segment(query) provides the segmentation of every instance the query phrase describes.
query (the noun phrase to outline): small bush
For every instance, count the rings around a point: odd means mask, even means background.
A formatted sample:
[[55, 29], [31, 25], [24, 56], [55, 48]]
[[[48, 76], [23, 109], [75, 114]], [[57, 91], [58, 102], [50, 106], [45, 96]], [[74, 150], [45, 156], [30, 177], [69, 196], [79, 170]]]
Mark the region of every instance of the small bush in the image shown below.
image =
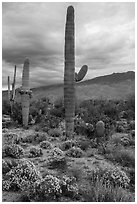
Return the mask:
[[134, 195], [132, 194], [128, 191], [120, 187], [108, 186], [104, 184], [103, 183], [102, 178], [100, 181], [99, 178], [96, 182], [92, 183], [92, 181], [88, 186], [87, 184], [84, 188], [82, 187], [79, 189], [80, 193], [81, 196], [82, 194], [82, 200], [85, 202], [134, 202], [135, 200]]
[[65, 176], [62, 177], [61, 184], [62, 194], [65, 196], [71, 197], [72, 198], [76, 196], [77, 194], [78, 196], [78, 187], [76, 183], [76, 178], [72, 177], [69, 177], [65, 175]]
[[18, 144], [20, 142], [20, 138], [18, 134], [10, 132], [6, 132], [4, 135], [4, 137], [5, 143], [10, 144], [14, 144], [12, 143]]
[[130, 141], [133, 139], [129, 136], [131, 135], [125, 134], [115, 133], [117, 134], [112, 135], [110, 141], [109, 142], [116, 145], [116, 146], [120, 144], [124, 146], [130, 145]]
[[31, 186], [33, 183], [41, 178], [39, 171], [37, 171], [34, 164], [28, 160], [27, 159], [24, 159], [20, 160], [18, 165], [10, 170], [6, 175], [4, 179], [2, 184], [3, 190], [7, 190], [17, 191], [19, 190], [24, 191], [26, 188], [26, 186]]
[[79, 146], [83, 151], [87, 150], [90, 146], [90, 140], [86, 139], [81, 139], [77, 141], [78, 148]]
[[29, 143], [37, 143], [37, 144], [43, 141], [47, 140], [48, 135], [45, 133], [33, 133], [35, 134], [28, 135], [22, 138], [22, 142]]
[[126, 149], [121, 147], [122, 146], [120, 146], [116, 147], [112, 152], [112, 149], [111, 149], [109, 154], [106, 154], [106, 158], [114, 162], [118, 162], [119, 163], [123, 166], [130, 167], [135, 167], [135, 155], [134, 150], [130, 149]]
[[24, 150], [23, 149], [20, 145], [12, 144], [10, 145], [4, 145], [3, 150], [3, 156], [7, 156], [6, 157], [8, 156], [14, 158], [19, 158], [24, 154]]
[[70, 177], [64, 176], [60, 179], [55, 176], [51, 175], [46, 175], [46, 177], [41, 179], [37, 181], [27, 188], [26, 189], [24, 194], [28, 200], [29, 201], [37, 201], [42, 202], [47, 201], [51, 202], [52, 201], [56, 201], [63, 196], [71, 197], [71, 198], [78, 194], [78, 189], [74, 178]]
[[93, 170], [91, 178], [92, 182], [98, 181], [96, 180], [101, 179], [102, 179], [103, 183], [104, 184], [108, 186], [110, 186], [110, 185], [115, 187], [118, 186], [123, 188], [127, 188], [129, 186], [130, 180], [124, 171], [123, 171], [117, 167], [113, 169], [111, 169], [107, 168], [102, 170], [103, 169], [96, 169], [94, 172]]
[[46, 177], [37, 181], [31, 186], [30, 185], [29, 189], [26, 189], [26, 195], [31, 201], [31, 199], [36, 202], [37, 201], [51, 201], [56, 200], [56, 199], [62, 192], [60, 185], [60, 180], [58, 178], [51, 175], [47, 175]]
[[31, 147], [29, 151], [29, 156], [30, 158], [39, 157], [43, 155], [42, 150], [41, 148], [35, 147]]
[[50, 135], [48, 136], [55, 137], [61, 137], [62, 135], [62, 131], [60, 129], [54, 128], [56, 129], [50, 129], [48, 133]]
[[60, 146], [60, 149], [63, 151], [65, 151], [76, 145], [76, 141], [74, 140], [66, 140], [68, 141], [64, 141]]
[[58, 148], [53, 148], [55, 149], [51, 150], [49, 155], [48, 162], [49, 168], [65, 168], [66, 166], [66, 162], [67, 164], [64, 152]]
[[52, 144], [48, 141], [44, 141], [40, 142], [40, 147], [46, 149], [51, 149], [52, 148]]
[[83, 156], [84, 154], [82, 150], [78, 147], [73, 147], [69, 149], [66, 153], [67, 156], [72, 157], [79, 158]]
[[7, 162], [3, 159], [2, 160], [2, 173], [5, 174], [10, 171], [10, 168]]

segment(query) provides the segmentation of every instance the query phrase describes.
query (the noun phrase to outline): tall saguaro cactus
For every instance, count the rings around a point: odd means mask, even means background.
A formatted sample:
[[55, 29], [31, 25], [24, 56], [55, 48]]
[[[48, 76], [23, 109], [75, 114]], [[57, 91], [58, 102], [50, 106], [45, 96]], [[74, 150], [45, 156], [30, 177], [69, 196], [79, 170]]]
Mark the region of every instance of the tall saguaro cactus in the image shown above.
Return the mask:
[[23, 70], [22, 79], [22, 89], [20, 91], [21, 96], [22, 110], [22, 116], [23, 126], [26, 127], [28, 126], [29, 110], [30, 97], [31, 93], [29, 85], [29, 60], [27, 57], [24, 62]]
[[78, 74], [76, 73], [75, 72], [75, 34], [74, 15], [74, 8], [71, 6], [69, 6], [67, 10], [66, 22], [65, 35], [65, 61], [64, 80], [64, 97], [65, 117], [65, 122], [66, 136], [70, 138], [74, 131], [74, 126], [75, 106], [75, 82], [78, 82], [82, 80], [86, 74], [88, 69], [87, 65], [82, 66], [82, 67]]
[[69, 137], [70, 137], [74, 130], [74, 123], [75, 105], [75, 46], [74, 23], [74, 8], [71, 6], [69, 6], [67, 10], [66, 24], [65, 35], [65, 63], [64, 82], [64, 97], [65, 115], [65, 119], [66, 125], [65, 123], [66, 129], [66, 136]]

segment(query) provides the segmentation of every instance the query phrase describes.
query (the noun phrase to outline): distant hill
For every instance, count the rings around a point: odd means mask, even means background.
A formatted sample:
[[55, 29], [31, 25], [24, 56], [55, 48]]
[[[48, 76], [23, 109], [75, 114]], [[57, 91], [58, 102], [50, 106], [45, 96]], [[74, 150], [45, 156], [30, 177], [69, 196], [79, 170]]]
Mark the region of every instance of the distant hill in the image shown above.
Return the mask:
[[[76, 96], [78, 100], [83, 100], [95, 98], [114, 99], [123, 99], [127, 97], [128, 95], [135, 94], [135, 72], [131, 71], [127, 71], [129, 72], [121, 73], [115, 73], [108, 75], [98, 77], [88, 80], [86, 80], [76, 84]], [[44, 97], [48, 97], [53, 101], [57, 99], [58, 98], [63, 96], [63, 84], [52, 84], [54, 85], [44, 86], [30, 89], [33, 91], [33, 96], [32, 100], [34, 100], [39, 99]], [[2, 94], [3, 100], [7, 100], [7, 91], [3, 91]], [[17, 100], [21, 101], [20, 100], [20, 96], [21, 95], [17, 94]]]
[[81, 84], [87, 84], [85, 85], [92, 84], [110, 84], [119, 83], [123, 82], [127, 80], [135, 80], [135, 72], [133, 71], [127, 71], [129, 72], [121, 73], [114, 73], [109, 75], [101, 76], [88, 80], [81, 82]]

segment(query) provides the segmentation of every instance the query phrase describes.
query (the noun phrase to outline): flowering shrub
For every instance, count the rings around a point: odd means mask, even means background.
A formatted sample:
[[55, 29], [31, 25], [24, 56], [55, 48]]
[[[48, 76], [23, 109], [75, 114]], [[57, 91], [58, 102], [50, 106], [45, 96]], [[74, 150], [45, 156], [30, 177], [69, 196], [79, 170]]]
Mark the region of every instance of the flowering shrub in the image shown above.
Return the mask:
[[44, 141], [40, 142], [40, 147], [46, 149], [51, 149], [52, 148], [52, 144], [48, 141]]
[[121, 170], [117, 167], [113, 169], [103, 169], [105, 170], [100, 169], [94, 170], [92, 176], [92, 180], [93, 182], [98, 180], [102, 179], [103, 183], [104, 183], [108, 186], [113, 185], [114, 187], [117, 186], [124, 188], [128, 187], [128, 186], [130, 182], [130, 180], [124, 171]]
[[60, 149], [63, 151], [65, 151], [76, 145], [76, 141], [74, 140], [68, 140], [64, 142], [60, 145]]
[[64, 175], [61, 181], [62, 194], [66, 196], [73, 197], [78, 194], [78, 187], [76, 183], [76, 178], [74, 177], [69, 177], [65, 175], [65, 177]]
[[29, 157], [31, 158], [36, 157], [40, 157], [43, 153], [42, 154], [42, 149], [37, 147], [31, 147], [29, 153]]
[[59, 196], [62, 192], [60, 184], [60, 180], [58, 178], [51, 175], [47, 175], [46, 177], [36, 181], [32, 186], [29, 186], [29, 189], [25, 192], [27, 192], [27, 196], [30, 200], [33, 199], [35, 201], [47, 201], [51, 200], [49, 201], [55, 200], [57, 196]]
[[56, 129], [50, 129], [48, 133], [50, 135], [48, 136], [55, 137], [61, 137], [62, 135], [62, 131], [60, 129], [54, 128]]
[[15, 144], [19, 143], [20, 139], [18, 135], [18, 134], [10, 132], [9, 133], [5, 133], [4, 135], [5, 143], [10, 144], [17, 143]]
[[110, 141], [109, 142], [114, 144], [117, 145], [121, 144], [121, 145], [125, 146], [130, 145], [130, 142], [132, 138], [127, 134], [123, 133], [117, 133], [113, 135], [112, 134]]
[[20, 160], [18, 165], [10, 170], [6, 175], [4, 179], [2, 184], [3, 190], [12, 190], [16, 191], [20, 190], [24, 191], [26, 187], [27, 186], [31, 186], [33, 183], [41, 178], [40, 174], [36, 169], [34, 164], [28, 160], [24, 159]]
[[5, 174], [10, 171], [10, 168], [7, 162], [3, 159], [2, 160], [2, 173]]
[[52, 175], [46, 175], [45, 178], [42, 178], [33, 183], [30, 187], [30, 185], [26, 188], [25, 193], [27, 197], [30, 201], [50, 201], [55, 201], [59, 198], [63, 196], [73, 197], [78, 194], [78, 188], [75, 182], [75, 178], [73, 177], [62, 176], [64, 177], [60, 179]]
[[4, 145], [3, 150], [3, 156], [9, 156], [15, 158], [20, 158], [24, 153], [24, 152], [23, 148], [19, 145], [15, 144], [10, 144], [12, 145]]
[[33, 133], [35, 134], [27, 135], [26, 136], [22, 138], [22, 142], [24, 142], [27, 143], [25, 142], [30, 143], [39, 143], [43, 141], [47, 140], [48, 135], [45, 133]]
[[81, 149], [82, 148], [77, 147], [73, 147], [69, 149], [66, 153], [67, 156], [79, 158], [83, 156], [84, 153], [83, 152]]
[[60, 168], [61, 167], [62, 168], [66, 166], [66, 160], [64, 152], [58, 148], [55, 148], [50, 152], [48, 160], [48, 165], [52, 168]]

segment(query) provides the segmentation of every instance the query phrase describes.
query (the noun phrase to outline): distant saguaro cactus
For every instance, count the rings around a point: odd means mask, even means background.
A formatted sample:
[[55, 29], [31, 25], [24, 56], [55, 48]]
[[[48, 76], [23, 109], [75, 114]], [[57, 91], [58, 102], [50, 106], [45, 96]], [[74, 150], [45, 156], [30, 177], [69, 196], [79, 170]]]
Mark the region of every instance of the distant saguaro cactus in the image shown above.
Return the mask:
[[15, 99], [15, 91], [16, 77], [16, 66], [15, 64], [14, 73], [14, 74], [12, 86], [12, 91], [10, 91], [10, 76], [8, 76], [8, 97], [11, 108], [11, 113], [12, 115], [12, 110]]
[[22, 110], [22, 116], [23, 126], [26, 127], [28, 126], [29, 110], [30, 99], [31, 93], [29, 83], [29, 60], [27, 57], [24, 62], [23, 70], [22, 79], [22, 87], [20, 91], [21, 96]]
[[105, 125], [103, 121], [98, 121], [96, 124], [96, 128], [97, 136], [102, 137], [104, 135], [105, 129]]
[[73, 6], [69, 6], [67, 10], [66, 22], [65, 33], [65, 61], [64, 80], [64, 97], [65, 117], [65, 122], [66, 136], [70, 138], [74, 131], [74, 126], [75, 106], [75, 82], [77, 82], [83, 79], [87, 71], [87, 66], [85, 65], [83, 66], [78, 74], [76, 73], [75, 72], [75, 31], [74, 26], [75, 28], [74, 21], [74, 10]]

